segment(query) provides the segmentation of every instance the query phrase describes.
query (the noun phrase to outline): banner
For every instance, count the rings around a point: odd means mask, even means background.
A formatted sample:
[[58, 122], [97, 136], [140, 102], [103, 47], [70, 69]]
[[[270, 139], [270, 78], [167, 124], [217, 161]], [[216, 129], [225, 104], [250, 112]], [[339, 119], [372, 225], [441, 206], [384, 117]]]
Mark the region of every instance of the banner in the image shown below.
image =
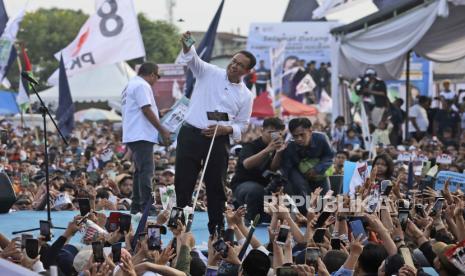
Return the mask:
[[281, 92], [282, 86], [282, 78], [284, 62], [284, 56], [285, 52], [286, 42], [280, 43], [277, 48], [269, 48], [269, 54], [271, 62], [271, 86], [272, 86], [270, 95], [272, 99], [273, 107], [275, 110], [279, 104], [278, 97]]
[[[253, 53], [258, 61], [264, 60], [266, 68], [271, 68], [271, 61], [269, 53], [269, 49], [273, 48], [277, 48], [282, 41], [286, 41], [285, 57], [285, 61], [294, 61], [297, 59], [302, 59], [309, 63], [312, 59], [318, 63], [325, 62], [330, 62], [330, 29], [337, 24], [334, 22], [283, 22], [281, 23], [253, 23], [250, 25], [249, 34], [247, 42], [247, 50]], [[293, 65], [285, 63], [285, 71], [287, 66]]]
[[[81, 28], [76, 38], [65, 48], [54, 55], [59, 60], [61, 54], [63, 57], [68, 77], [93, 68], [100, 65], [111, 64], [145, 56], [145, 51], [138, 23], [136, 14], [132, 0], [105, 0], [101, 5], [95, 14], [90, 17]], [[58, 78], [58, 70], [47, 80], [51, 84], [56, 85]]]
[[443, 190], [445, 181], [450, 178], [449, 185], [449, 191], [454, 192], [458, 189], [462, 189], [460, 190], [464, 191], [465, 185], [465, 174], [461, 173], [454, 172], [448, 171], [441, 171], [437, 174], [436, 179], [435, 190], [440, 191], [438, 190]]

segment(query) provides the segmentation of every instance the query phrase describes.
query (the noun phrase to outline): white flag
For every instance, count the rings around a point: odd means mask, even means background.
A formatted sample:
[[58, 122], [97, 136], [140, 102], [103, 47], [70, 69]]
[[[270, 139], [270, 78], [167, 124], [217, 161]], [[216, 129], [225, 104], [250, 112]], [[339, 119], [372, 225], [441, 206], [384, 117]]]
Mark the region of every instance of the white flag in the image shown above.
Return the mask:
[[[133, 0], [105, 0], [98, 9], [96, 13], [89, 17], [89, 18], [81, 28], [76, 38], [65, 48], [55, 54], [55, 58], [59, 59], [62, 54], [67, 71], [67, 75], [71, 77], [76, 74], [96, 67], [102, 65], [115, 63], [145, 56], [145, 50], [133, 3]], [[57, 84], [58, 80], [58, 71], [57, 69], [48, 81], [51, 84]]]
[[300, 81], [296, 87], [296, 95], [297, 95], [313, 91], [313, 90], [316, 86], [316, 85], [313, 79], [310, 75], [311, 74], [306, 74], [304, 78]]
[[355, 194], [356, 187], [363, 185], [369, 173], [368, 166], [366, 162], [357, 162], [354, 171], [350, 180], [349, 192], [350, 196]]
[[331, 113], [332, 111], [332, 107], [333, 103], [332, 99], [323, 88], [322, 92], [321, 97], [319, 104], [319, 111], [323, 113]]
[[10, 56], [12, 48], [14, 45], [21, 21], [22, 21], [25, 13], [23, 9], [15, 18], [12, 18], [8, 21], [4, 31], [0, 38], [0, 81], [4, 78], [6, 74], [6, 69]]
[[361, 126], [362, 130], [362, 134], [363, 140], [365, 144], [365, 149], [371, 151], [371, 135], [369, 129], [369, 124], [368, 117], [366, 112], [365, 107], [363, 103], [360, 104], [361, 108], [361, 118], [362, 122]]
[[18, 95], [16, 99], [18, 106], [20, 106], [22, 112], [26, 112], [24, 111], [29, 107], [30, 101], [30, 100], [23, 83], [22, 77], [20, 75], [19, 82], [19, 88]]
[[183, 94], [181, 90], [177, 81], [175, 80], [173, 81], [172, 92], [172, 97], [176, 100], [178, 100], [182, 98], [183, 96]]

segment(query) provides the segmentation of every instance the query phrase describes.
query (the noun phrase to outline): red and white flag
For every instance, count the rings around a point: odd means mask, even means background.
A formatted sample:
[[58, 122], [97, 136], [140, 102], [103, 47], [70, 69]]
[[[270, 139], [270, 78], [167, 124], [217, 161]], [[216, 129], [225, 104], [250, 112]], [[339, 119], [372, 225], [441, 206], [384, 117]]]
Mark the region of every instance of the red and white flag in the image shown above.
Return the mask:
[[[145, 50], [133, 2], [133, 0], [105, 0], [100, 5], [95, 14], [91, 15], [81, 28], [76, 38], [65, 48], [54, 55], [59, 60], [62, 54], [68, 77], [71, 77], [76, 74], [96, 67], [102, 65], [115, 63], [145, 56]], [[57, 84], [58, 80], [58, 70], [47, 80], [51, 84]]]

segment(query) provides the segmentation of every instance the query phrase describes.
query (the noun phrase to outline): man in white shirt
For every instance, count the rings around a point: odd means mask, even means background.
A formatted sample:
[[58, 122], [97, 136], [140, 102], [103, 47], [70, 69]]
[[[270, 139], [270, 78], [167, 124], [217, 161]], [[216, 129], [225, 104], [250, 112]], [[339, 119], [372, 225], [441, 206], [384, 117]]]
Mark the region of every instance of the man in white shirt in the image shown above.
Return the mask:
[[[182, 208], [192, 204], [192, 196], [202, 165], [205, 161], [209, 147], [214, 133], [215, 125], [219, 124], [216, 136], [205, 175], [206, 192], [208, 201], [209, 230], [212, 235], [216, 226], [223, 227], [224, 221], [223, 214], [226, 198], [224, 187], [229, 156], [230, 138], [240, 142], [242, 132], [246, 130], [252, 111], [252, 94], [242, 81], [242, 77], [250, 72], [256, 63], [255, 57], [247, 51], [241, 51], [234, 55], [226, 70], [202, 61], [193, 47], [188, 48], [183, 42], [190, 37], [190, 33], [186, 32], [181, 39], [183, 50], [181, 60], [186, 63], [196, 79], [196, 83], [192, 94], [188, 112], [185, 117], [185, 121], [178, 135], [177, 142], [175, 177], [175, 185], [177, 206]], [[228, 113], [230, 122], [224, 122], [208, 121], [207, 112], [216, 111]]]
[[418, 141], [422, 139], [425, 136], [428, 129], [429, 123], [427, 111], [431, 103], [431, 99], [425, 96], [419, 96], [419, 102], [411, 107], [409, 111], [409, 129], [410, 137], [414, 137]]
[[162, 138], [162, 142], [165, 146], [170, 144], [170, 134], [168, 130], [161, 125], [158, 115], [158, 110], [151, 88], [159, 79], [158, 66], [153, 63], [148, 62], [141, 65], [137, 76], [133, 77], [129, 82], [122, 94], [123, 143], [127, 145], [131, 151], [135, 169], [133, 180], [133, 188], [131, 208], [131, 213], [134, 214], [143, 211], [146, 204], [150, 202], [150, 198], [152, 194], [152, 181], [154, 169], [153, 150], [153, 145], [158, 142], [159, 133]]

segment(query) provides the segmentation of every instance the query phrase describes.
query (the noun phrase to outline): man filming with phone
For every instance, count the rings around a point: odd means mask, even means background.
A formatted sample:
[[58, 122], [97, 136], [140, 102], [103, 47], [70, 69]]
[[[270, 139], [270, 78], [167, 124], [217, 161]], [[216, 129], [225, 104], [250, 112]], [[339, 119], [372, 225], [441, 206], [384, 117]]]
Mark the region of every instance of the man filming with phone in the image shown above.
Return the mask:
[[262, 127], [262, 135], [253, 141], [244, 145], [241, 150], [233, 179], [231, 181], [231, 186], [235, 201], [239, 205], [247, 205], [246, 221], [253, 220], [256, 214], [260, 214], [263, 222], [263, 204], [265, 192], [265, 187], [269, 184], [270, 180], [264, 177], [264, 173], [268, 170], [274, 170], [279, 167], [280, 156], [285, 148], [283, 137], [283, 133], [285, 126], [281, 119], [277, 118], [268, 118], [264, 120]]
[[[192, 196], [202, 165], [208, 162], [205, 177], [206, 192], [208, 202], [209, 230], [212, 235], [217, 225], [223, 226], [224, 222], [223, 214], [226, 198], [224, 186], [228, 164], [230, 139], [240, 141], [242, 132], [246, 130], [252, 111], [252, 94], [242, 81], [242, 77], [250, 72], [256, 63], [256, 59], [250, 52], [240, 51], [234, 55], [226, 70], [203, 61], [197, 54], [193, 46], [194, 42], [189, 31], [182, 35], [181, 42], [183, 49], [181, 56], [181, 61], [186, 63], [196, 79], [185, 120], [178, 134], [175, 169], [175, 187], [177, 202], [177, 206], [182, 208], [192, 203]], [[227, 113], [230, 121], [210, 121], [206, 114], [213, 111]], [[210, 160], [206, 160], [210, 144], [214, 135], [216, 124], [218, 124], [217, 132], [210, 155]]]

